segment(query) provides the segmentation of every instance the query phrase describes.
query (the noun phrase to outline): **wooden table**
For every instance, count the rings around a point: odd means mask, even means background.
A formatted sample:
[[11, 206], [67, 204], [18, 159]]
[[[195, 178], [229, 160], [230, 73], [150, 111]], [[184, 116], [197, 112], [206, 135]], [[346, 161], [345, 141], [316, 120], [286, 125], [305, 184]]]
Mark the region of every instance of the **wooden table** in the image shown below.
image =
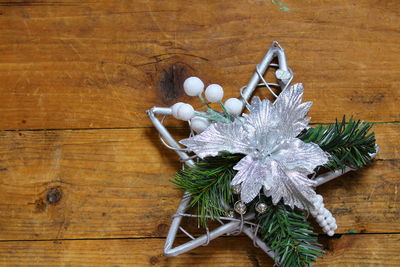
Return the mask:
[[[374, 128], [381, 151], [373, 164], [364, 170], [346, 175], [318, 189], [339, 223], [338, 234], [331, 238], [320, 235], [328, 253], [317, 262], [316, 266], [399, 266], [400, 262], [400, 123], [400, 18], [400, 2], [396, 0], [283, 1], [292, 12], [282, 11], [268, 0], [218, 1], [117, 1], [0, 1], [0, 262], [4, 265], [75, 266], [269, 266], [273, 262], [245, 237], [222, 237], [201, 248], [175, 258], [167, 258], [162, 255], [163, 244], [171, 218], [182, 194], [170, 181], [179, 165], [175, 154], [162, 146], [155, 131], [146, 116], [145, 110], [153, 106], [168, 106], [178, 101], [190, 102], [199, 108], [200, 104], [182, 93], [182, 81], [190, 75], [198, 76], [208, 83], [221, 83], [226, 91], [226, 97], [238, 96], [238, 87], [245, 85], [271, 42], [277, 39], [285, 49], [296, 81], [304, 83], [306, 100], [315, 101], [310, 113], [313, 123], [331, 122], [345, 114], [376, 123]], [[185, 133], [184, 124], [171, 121], [167, 123], [182, 137]]]

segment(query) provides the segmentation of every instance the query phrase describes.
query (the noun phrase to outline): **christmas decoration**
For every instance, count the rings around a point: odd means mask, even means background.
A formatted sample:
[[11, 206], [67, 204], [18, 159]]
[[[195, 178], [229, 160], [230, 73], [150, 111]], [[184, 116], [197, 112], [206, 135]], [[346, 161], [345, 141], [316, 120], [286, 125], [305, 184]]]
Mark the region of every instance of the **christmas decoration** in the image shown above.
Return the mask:
[[[164, 249], [165, 255], [176, 256], [202, 245], [206, 245], [213, 239], [224, 234], [237, 234], [243, 232], [253, 240], [254, 244], [262, 249], [275, 260], [276, 264], [283, 266], [308, 266], [324, 252], [317, 240], [317, 236], [307, 219], [310, 214], [328, 236], [332, 236], [337, 228], [336, 220], [323, 203], [323, 197], [315, 192], [316, 187], [345, 173], [365, 166], [374, 158], [378, 150], [373, 133], [369, 133], [372, 125], [366, 122], [343, 119], [332, 124], [309, 127], [310, 118], [306, 116], [311, 106], [312, 102], [301, 102], [304, 90], [302, 84], [290, 85], [294, 74], [287, 65], [284, 51], [275, 41], [259, 65], [247, 86], [240, 89], [240, 98], [231, 98], [222, 103], [224, 92], [219, 84], [208, 85], [203, 99], [204, 84], [198, 77], [191, 77], [185, 80], [183, 86], [187, 95], [199, 97], [206, 109], [200, 111], [195, 110], [190, 104], [179, 102], [168, 108], [155, 107], [147, 112], [154, 125], [160, 133], [162, 142], [168, 147], [176, 151], [186, 167], [178, 171], [173, 182], [186, 192], [172, 221]], [[177, 142], [162, 124], [164, 119], [159, 120], [156, 115], [166, 116], [171, 115], [179, 120], [188, 121], [191, 131], [190, 136]], [[206, 234], [196, 238], [179, 225], [183, 217], [194, 217], [198, 219], [198, 226], [205, 229]], [[257, 87], [265, 87], [277, 98], [274, 102], [254, 96], [250, 104], [249, 99]], [[174, 239], [179, 229], [193, 240], [173, 248]], [[268, 83], [263, 76], [269, 68], [276, 68], [275, 75], [279, 83]], [[210, 232], [208, 223], [213, 220], [223, 224]], [[207, 101], [220, 104], [221, 111], [213, 109]], [[271, 87], [281, 88], [281, 93], [277, 94]], [[272, 63], [274, 58], [278, 58], [278, 64]], [[247, 108], [247, 112], [243, 113], [243, 108]]]

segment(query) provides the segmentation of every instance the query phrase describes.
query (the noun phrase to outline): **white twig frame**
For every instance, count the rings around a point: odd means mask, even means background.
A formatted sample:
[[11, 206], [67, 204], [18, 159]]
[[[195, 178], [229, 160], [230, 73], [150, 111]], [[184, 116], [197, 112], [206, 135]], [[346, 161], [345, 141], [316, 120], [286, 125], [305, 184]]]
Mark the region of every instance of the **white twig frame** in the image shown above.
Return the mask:
[[[270, 250], [262, 240], [257, 237], [257, 231], [249, 221], [255, 217], [255, 214], [247, 214], [240, 219], [221, 217], [217, 220], [223, 225], [209, 232], [207, 228], [207, 233], [196, 238], [193, 237], [180, 226], [183, 217], [193, 217], [196, 215], [185, 214], [187, 208], [191, 198], [185, 195], [182, 199], [172, 220], [166, 240], [164, 248], [164, 254], [168, 256], [176, 256], [189, 251], [200, 246], [206, 245], [212, 240], [222, 235], [243, 232], [254, 241], [254, 245], [259, 247], [274, 259], [274, 252]], [[262, 60], [256, 67], [255, 72], [246, 86], [240, 89], [240, 98], [246, 106], [254, 90], [259, 86], [265, 86], [274, 94], [263, 77], [265, 73], [270, 66], [279, 68], [279, 76], [277, 71], [276, 75], [279, 81], [279, 87], [283, 90], [289, 85], [293, 78], [293, 73], [287, 65], [285, 53], [283, 49], [278, 42], [274, 41]], [[190, 157], [172, 136], [157, 117], [157, 115], [166, 116], [172, 115], [172, 110], [168, 107], [152, 107], [147, 113], [151, 121], [169, 147], [175, 151], [183, 162], [189, 167], [194, 166], [194, 162]], [[343, 170], [332, 171], [318, 176], [315, 179], [317, 186], [321, 185], [342, 175], [354, 169], [348, 167]], [[193, 239], [176, 247], [172, 247], [179, 229]], [[376, 146], [376, 153], [372, 154], [371, 158], [375, 157], [378, 150], [378, 146]], [[271, 63], [276, 57], [278, 60], [278, 64]], [[224, 224], [223, 221], [229, 221]]]

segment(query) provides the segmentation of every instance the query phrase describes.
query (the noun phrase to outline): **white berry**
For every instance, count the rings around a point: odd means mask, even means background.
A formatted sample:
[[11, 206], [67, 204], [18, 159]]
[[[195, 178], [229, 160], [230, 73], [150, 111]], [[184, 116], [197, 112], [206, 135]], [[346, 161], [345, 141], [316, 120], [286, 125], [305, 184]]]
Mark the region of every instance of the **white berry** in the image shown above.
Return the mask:
[[325, 220], [321, 222], [320, 225], [322, 227], [324, 227], [328, 225], [327, 221]]
[[322, 228], [324, 232], [328, 232], [331, 231], [330, 227], [329, 226], [325, 226]]
[[191, 127], [196, 133], [200, 133], [204, 131], [209, 125], [210, 123], [206, 118], [202, 117], [195, 116], [197, 117], [193, 117], [190, 122], [191, 122]]
[[322, 215], [318, 215], [316, 218], [316, 220], [318, 223], [322, 223], [323, 220], [324, 222], [324, 217]]
[[182, 104], [178, 109], [177, 114], [177, 118], [181, 120], [187, 121], [191, 119], [192, 118], [194, 114], [194, 110], [192, 106], [189, 104]]
[[216, 84], [212, 84], [208, 86], [205, 91], [205, 97], [206, 97], [208, 101], [213, 102], [213, 103], [221, 101], [223, 97], [224, 93], [223, 89], [220, 85]]
[[178, 118], [176, 119], [180, 119], [178, 117], [178, 110], [181, 105], [185, 103], [182, 102], [177, 102], [179, 103], [175, 103], [172, 107], [171, 105], [172, 113], [173, 117]]
[[225, 104], [224, 104], [226, 109], [228, 112], [229, 113], [234, 115], [238, 115], [242, 112], [243, 106], [243, 102], [236, 98], [228, 98], [230, 99], [226, 100]]
[[185, 93], [190, 96], [196, 96], [202, 93], [204, 88], [204, 83], [197, 77], [190, 77], [185, 80], [183, 85]]
[[337, 229], [337, 225], [335, 224], [331, 225], [330, 225], [332, 230], [336, 230]]
[[333, 236], [334, 235], [334, 231], [330, 230], [332, 231], [329, 231], [327, 232], [328, 236]]

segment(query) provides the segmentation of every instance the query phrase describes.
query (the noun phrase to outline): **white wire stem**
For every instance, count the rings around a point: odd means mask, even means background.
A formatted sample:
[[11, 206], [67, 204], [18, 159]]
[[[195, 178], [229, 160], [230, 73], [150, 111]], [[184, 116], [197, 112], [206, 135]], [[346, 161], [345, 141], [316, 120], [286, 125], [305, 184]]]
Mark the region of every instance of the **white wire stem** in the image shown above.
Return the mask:
[[[172, 150], [185, 152], [189, 152], [186, 148], [176, 147], [174, 147], [168, 144], [163, 138], [160, 132], [159, 134], [159, 138], [164, 145], [165, 146], [170, 149]], [[161, 125], [164, 127], [165, 127], [164, 124], [164, 120], [166, 119], [166, 115], [164, 115], [160, 121]], [[187, 159], [183, 160], [186, 161], [189, 159]], [[180, 159], [182, 160], [184, 159]]]
[[192, 160], [200, 158], [197, 156], [199, 155], [194, 155], [192, 156], [191, 156], [186, 159], [180, 159], [180, 162], [185, 162], [189, 160]]
[[265, 79], [264, 80], [263, 74], [261, 74], [259, 67], [259, 65], [256, 65], [256, 73], [258, 74], [259, 78], [260, 79], [261, 79], [263, 83], [274, 97], [276, 98], [278, 97], [275, 93], [269, 86]]
[[256, 242], [256, 238], [258, 233], [259, 227], [259, 223], [258, 223], [255, 230], [254, 230], [253, 245], [254, 247], [259, 248], [259, 247]]
[[[177, 213], [173, 215], [173, 217], [178, 216], [189, 217], [193, 218], [197, 218], [201, 217], [209, 219], [214, 219], [213, 217], [206, 215], [207, 216], [202, 216], [194, 214], [181, 213]], [[237, 222], [241, 222], [242, 220], [240, 219], [229, 217], [218, 217], [219, 220], [233, 221]], [[243, 220], [244, 222], [245, 224], [255, 226], [258, 224], [252, 223], [252, 222], [247, 220]]]
[[179, 230], [181, 231], [185, 234], [190, 238], [193, 240], [196, 238], [194, 237], [189, 233], [182, 227], [180, 225]]
[[[240, 88], [239, 91], [240, 94], [245, 103], [247, 110], [250, 105], [250, 104], [244, 96], [243, 91], [243, 90], [247, 88], [247, 86], [244, 86]], [[269, 86], [280, 87], [280, 85], [276, 83], [267, 83]], [[255, 86], [258, 87], [265, 87], [265, 83], [259, 83]]]
[[210, 232], [208, 226], [205, 226], [207, 239], [206, 238], [206, 242], [202, 245], [204, 246], [207, 246], [210, 242]]

